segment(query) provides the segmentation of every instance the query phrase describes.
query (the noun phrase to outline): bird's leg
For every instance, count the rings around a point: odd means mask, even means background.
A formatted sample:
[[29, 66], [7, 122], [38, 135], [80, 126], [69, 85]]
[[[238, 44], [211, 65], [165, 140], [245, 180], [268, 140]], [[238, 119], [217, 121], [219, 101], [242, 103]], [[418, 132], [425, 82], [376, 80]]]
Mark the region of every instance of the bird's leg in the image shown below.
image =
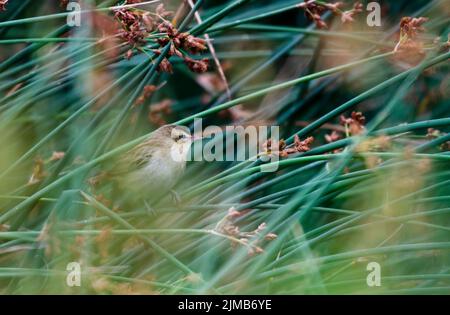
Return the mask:
[[178, 193], [174, 190], [172, 190], [171, 188], [170, 193], [172, 197], [172, 199], [174, 203], [177, 208], [181, 206], [181, 198]]
[[155, 216], [156, 214], [156, 212], [154, 208], [150, 206], [146, 200], [144, 198], [143, 200], [144, 204], [147, 211], [147, 214], [150, 216]]

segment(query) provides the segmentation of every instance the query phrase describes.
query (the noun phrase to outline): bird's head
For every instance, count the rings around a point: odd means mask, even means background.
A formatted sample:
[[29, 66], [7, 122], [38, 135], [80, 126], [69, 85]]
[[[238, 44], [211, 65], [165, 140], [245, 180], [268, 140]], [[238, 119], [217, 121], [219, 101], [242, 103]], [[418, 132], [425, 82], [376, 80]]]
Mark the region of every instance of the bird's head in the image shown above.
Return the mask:
[[191, 135], [188, 128], [180, 126], [172, 125], [166, 125], [154, 131], [152, 136], [157, 139], [160, 139], [164, 146], [171, 149], [171, 154], [173, 159], [180, 160], [185, 160], [189, 151], [192, 142], [197, 138]]

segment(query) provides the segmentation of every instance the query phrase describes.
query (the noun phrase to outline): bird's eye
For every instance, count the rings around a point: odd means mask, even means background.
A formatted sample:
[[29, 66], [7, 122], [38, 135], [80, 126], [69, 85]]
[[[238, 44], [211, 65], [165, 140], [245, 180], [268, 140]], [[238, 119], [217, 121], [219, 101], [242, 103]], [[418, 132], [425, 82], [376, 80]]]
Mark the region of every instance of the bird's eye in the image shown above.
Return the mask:
[[176, 139], [177, 141], [182, 139], [186, 137], [185, 136], [184, 134], [181, 134], [177, 136]]

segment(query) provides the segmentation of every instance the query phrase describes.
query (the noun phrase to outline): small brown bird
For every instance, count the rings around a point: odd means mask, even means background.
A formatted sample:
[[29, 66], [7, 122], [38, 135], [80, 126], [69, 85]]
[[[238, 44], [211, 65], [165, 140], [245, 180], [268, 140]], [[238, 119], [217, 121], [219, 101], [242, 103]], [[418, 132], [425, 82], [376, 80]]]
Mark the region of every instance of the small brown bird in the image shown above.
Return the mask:
[[194, 138], [189, 132], [181, 127], [173, 125], [165, 125], [154, 131], [146, 140], [120, 156], [109, 174], [118, 187], [120, 191], [135, 200], [140, 199], [145, 201], [154, 199], [163, 195], [171, 190], [183, 174], [186, 166], [187, 155]]

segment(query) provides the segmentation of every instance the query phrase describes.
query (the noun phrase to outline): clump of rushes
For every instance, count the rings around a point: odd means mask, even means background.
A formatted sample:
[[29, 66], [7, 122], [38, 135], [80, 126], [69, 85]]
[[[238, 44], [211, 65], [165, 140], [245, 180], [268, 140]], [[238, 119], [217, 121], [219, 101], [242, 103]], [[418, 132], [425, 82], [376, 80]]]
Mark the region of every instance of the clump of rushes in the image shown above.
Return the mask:
[[281, 157], [286, 157], [291, 154], [306, 152], [312, 149], [310, 147], [314, 140], [314, 137], [309, 137], [301, 141], [297, 135], [294, 135], [294, 144], [287, 146], [286, 142], [282, 139], [278, 141], [273, 139], [269, 139], [262, 145], [265, 154], [273, 154], [278, 155]]
[[326, 3], [319, 1], [313, 0], [309, 0], [298, 4], [298, 7], [304, 10], [306, 17], [314, 22], [318, 28], [323, 29], [329, 28], [325, 21], [322, 20], [322, 15], [327, 11], [331, 12], [335, 15], [340, 16], [342, 23], [346, 23], [353, 22], [355, 16], [363, 11], [363, 7], [361, 3], [358, 2], [354, 3], [353, 8], [349, 10], [343, 11], [340, 9], [344, 6], [343, 2], [330, 3]]
[[233, 207], [228, 210], [228, 212], [224, 218], [218, 222], [215, 228], [215, 231], [230, 237], [231, 243], [234, 249], [235, 248], [240, 245], [245, 245], [248, 249], [248, 254], [251, 255], [263, 253], [264, 251], [261, 244], [262, 240], [270, 241], [276, 239], [277, 235], [269, 232], [265, 232], [267, 224], [263, 222], [254, 230], [249, 232], [245, 232], [241, 231], [239, 227], [235, 224], [236, 219], [242, 216], [243, 212], [236, 211]]

